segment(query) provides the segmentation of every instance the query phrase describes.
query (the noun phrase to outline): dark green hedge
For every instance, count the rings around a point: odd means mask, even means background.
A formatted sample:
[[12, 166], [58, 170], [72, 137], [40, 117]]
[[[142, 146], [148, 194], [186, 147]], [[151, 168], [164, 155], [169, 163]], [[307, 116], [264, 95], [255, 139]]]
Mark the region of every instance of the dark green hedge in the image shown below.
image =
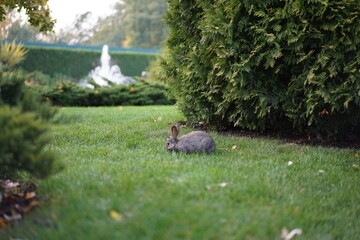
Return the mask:
[[[99, 61], [101, 55], [101, 51], [79, 50], [73, 50], [57, 48], [26, 47], [29, 51], [26, 56], [26, 58], [19, 66], [28, 72], [39, 71], [49, 75], [61, 74], [69, 76], [76, 79], [80, 79], [87, 76], [90, 71], [96, 66], [97, 61]], [[119, 65], [123, 74], [127, 76], [140, 76], [142, 71], [146, 70], [149, 64], [156, 56], [156, 54], [146, 53], [142, 53], [110, 52], [111, 59]]]
[[324, 136], [345, 135], [360, 124], [360, 0], [344, 0], [340, 1], [330, 0], [304, 1], [276, 0], [245, 0], [237, 1], [215, 0], [196, 0], [192, 1], [168, 0], [169, 5], [166, 21], [170, 29], [170, 35], [166, 44], [168, 51], [162, 62], [164, 78], [171, 86], [180, 108], [190, 120], [205, 120], [218, 127], [229, 126], [238, 126], [243, 128], [259, 130], [291, 128], [313, 134]]
[[165, 105], [174, 104], [174, 101], [168, 98], [166, 93], [167, 88], [164, 84], [143, 82], [139, 82], [126, 85], [118, 85], [110, 87], [103, 87], [92, 89], [81, 87], [72, 82], [64, 82], [53, 87], [39, 86], [32, 86], [31, 88], [35, 91], [39, 92], [42, 97], [43, 101], [51, 101], [54, 105], [65, 106], [108, 106], [131, 105]]

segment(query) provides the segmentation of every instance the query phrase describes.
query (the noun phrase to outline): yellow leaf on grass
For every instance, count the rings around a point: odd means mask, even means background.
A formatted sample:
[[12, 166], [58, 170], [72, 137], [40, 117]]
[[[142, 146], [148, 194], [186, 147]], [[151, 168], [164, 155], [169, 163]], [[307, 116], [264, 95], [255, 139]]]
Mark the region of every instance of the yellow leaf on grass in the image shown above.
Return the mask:
[[121, 221], [123, 217], [122, 214], [114, 210], [111, 210], [109, 214], [112, 219], [116, 221]]
[[25, 199], [30, 199], [35, 197], [36, 195], [36, 193], [34, 192], [30, 192], [26, 193]]
[[121, 110], [119, 111], [123, 110], [123, 107], [122, 106], [118, 106], [118, 110]]
[[5, 229], [6, 228], [6, 224], [4, 219], [0, 218], [0, 229]]

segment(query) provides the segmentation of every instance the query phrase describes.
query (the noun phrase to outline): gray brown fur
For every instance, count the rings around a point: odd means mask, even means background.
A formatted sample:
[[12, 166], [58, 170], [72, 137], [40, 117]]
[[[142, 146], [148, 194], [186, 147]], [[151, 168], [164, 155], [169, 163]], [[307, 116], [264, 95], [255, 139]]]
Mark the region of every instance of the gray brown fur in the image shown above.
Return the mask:
[[173, 126], [171, 129], [171, 137], [167, 140], [166, 149], [168, 151], [178, 151], [186, 153], [196, 152], [201, 153], [208, 153], [213, 151], [217, 148], [213, 139], [210, 135], [203, 131], [194, 131], [179, 138], [177, 138], [179, 131], [179, 126]]

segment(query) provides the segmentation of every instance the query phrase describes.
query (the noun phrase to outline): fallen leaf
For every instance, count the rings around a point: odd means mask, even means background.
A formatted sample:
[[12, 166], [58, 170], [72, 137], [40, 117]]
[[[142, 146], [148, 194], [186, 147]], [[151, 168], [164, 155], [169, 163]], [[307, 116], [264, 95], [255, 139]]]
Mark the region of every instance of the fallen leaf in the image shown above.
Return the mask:
[[18, 187], [21, 185], [17, 182], [13, 182], [9, 180], [4, 181], [0, 182], [0, 185], [4, 187], [5, 189], [9, 189]]
[[171, 126], [173, 124], [170, 122], [168, 122], [167, 125]]
[[123, 107], [122, 106], [118, 106], [118, 110], [122, 111], [123, 109]]
[[289, 232], [288, 229], [284, 228], [283, 228], [282, 232], [281, 232], [279, 237], [284, 240], [289, 240], [293, 239], [296, 235], [298, 235], [302, 234], [302, 229], [298, 228], [294, 229], [293, 230]]
[[13, 212], [12, 211], [12, 215], [3, 214], [5, 215], [3, 215], [6, 221], [10, 221], [9, 222], [21, 220], [22, 218], [21, 214]]
[[225, 187], [229, 184], [225, 182], [221, 183], [217, 185], [221, 187]]
[[123, 217], [122, 214], [114, 210], [111, 210], [109, 214], [112, 219], [119, 222], [121, 221]]
[[2, 218], [0, 218], [0, 229], [5, 229], [6, 228], [6, 224], [4, 219]]
[[232, 146], [232, 148], [230, 149], [234, 150], [238, 147], [236, 146]]
[[214, 187], [213, 189], [212, 187], [208, 185], [204, 187], [207, 189], [205, 190], [210, 191], [214, 191]]
[[354, 155], [355, 157], [359, 157], [359, 154], [355, 153]]
[[34, 200], [35, 201], [31, 201], [29, 205], [23, 208], [23, 212], [26, 213], [30, 212], [33, 208], [37, 207], [41, 204], [39, 202]]
[[31, 199], [35, 197], [36, 195], [36, 193], [34, 192], [28, 192], [27, 194], [26, 192], [25, 199]]
[[292, 161], [288, 161], [287, 166], [289, 166], [293, 165], [293, 162]]

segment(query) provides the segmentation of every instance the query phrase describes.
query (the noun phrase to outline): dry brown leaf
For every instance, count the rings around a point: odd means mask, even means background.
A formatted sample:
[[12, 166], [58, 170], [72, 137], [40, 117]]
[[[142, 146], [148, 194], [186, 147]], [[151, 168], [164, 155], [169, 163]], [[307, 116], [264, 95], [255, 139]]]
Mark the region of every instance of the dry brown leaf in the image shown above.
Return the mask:
[[28, 192], [27, 194], [26, 192], [25, 199], [31, 199], [35, 197], [36, 195], [36, 193], [34, 192]]
[[6, 224], [4, 219], [2, 218], [0, 218], [0, 229], [5, 229], [7, 225]]
[[210, 187], [212, 186], [206, 185], [205, 188], [207, 191], [214, 191], [214, 188]]
[[37, 207], [41, 204], [39, 202], [34, 200], [35, 201], [31, 201], [29, 205], [23, 208], [23, 212], [26, 213], [30, 212], [33, 208]]

